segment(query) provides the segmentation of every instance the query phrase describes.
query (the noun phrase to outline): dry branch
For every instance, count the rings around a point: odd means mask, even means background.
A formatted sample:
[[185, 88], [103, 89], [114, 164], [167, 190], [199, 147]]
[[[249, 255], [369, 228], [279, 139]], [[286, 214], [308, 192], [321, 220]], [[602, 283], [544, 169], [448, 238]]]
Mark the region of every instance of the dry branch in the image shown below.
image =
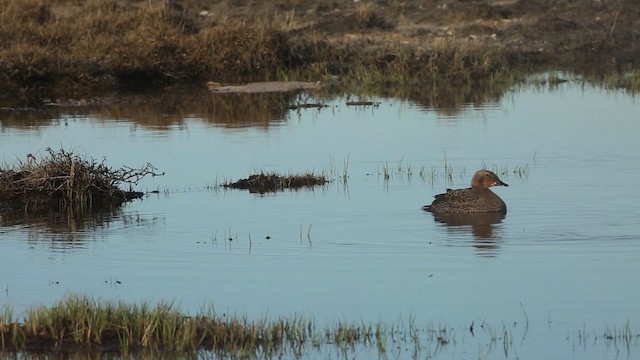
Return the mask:
[[[12, 167], [5, 169], [0, 169], [0, 206], [12, 208], [22, 207], [29, 209], [50, 205], [61, 209], [81, 207], [87, 208], [101, 204], [119, 204], [143, 196], [141, 192], [132, 191], [131, 188], [147, 175], [155, 176], [161, 175], [153, 165], [148, 164], [138, 169], [127, 167], [116, 169], [110, 167], [105, 164], [105, 159], [99, 162], [94, 159], [84, 159], [73, 153], [61, 149], [57, 151], [47, 148], [48, 155], [38, 159], [29, 153], [26, 162], [20, 160]], [[126, 191], [119, 188], [123, 184], [128, 184], [130, 190]]]

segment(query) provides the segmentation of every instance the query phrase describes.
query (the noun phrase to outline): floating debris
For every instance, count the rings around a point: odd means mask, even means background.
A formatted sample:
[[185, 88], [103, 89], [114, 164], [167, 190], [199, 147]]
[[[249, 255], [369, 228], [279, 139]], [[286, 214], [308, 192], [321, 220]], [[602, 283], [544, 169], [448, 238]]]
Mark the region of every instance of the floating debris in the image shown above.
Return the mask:
[[298, 103], [294, 104], [291, 104], [286, 107], [286, 109], [291, 110], [305, 109], [312, 108], [316, 108], [319, 110], [323, 108], [328, 107], [328, 105], [326, 105], [318, 103]]
[[318, 89], [322, 87], [320, 82], [281, 81], [261, 82], [256, 82], [238, 85], [226, 85], [216, 82], [211, 81], [207, 83], [208, 90], [215, 93], [252, 93], [275, 92], [283, 92], [299, 90], [307, 90]]
[[345, 104], [348, 106], [372, 106], [377, 107], [381, 104], [380, 102], [364, 101], [349, 101]]

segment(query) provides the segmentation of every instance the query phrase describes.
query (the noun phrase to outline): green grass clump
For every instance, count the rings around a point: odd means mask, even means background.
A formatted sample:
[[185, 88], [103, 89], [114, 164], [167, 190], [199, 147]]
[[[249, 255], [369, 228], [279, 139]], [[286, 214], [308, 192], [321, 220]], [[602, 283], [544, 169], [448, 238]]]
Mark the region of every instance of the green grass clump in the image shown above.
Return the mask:
[[362, 341], [362, 336], [369, 336], [370, 329], [354, 325], [341, 325], [324, 333], [317, 332], [312, 322], [299, 317], [289, 319], [249, 321], [246, 317], [219, 315], [212, 309], [193, 316], [186, 316], [171, 303], [162, 302], [152, 306], [146, 303], [130, 305], [122, 302], [99, 301], [83, 296], [72, 295], [49, 307], [43, 306], [27, 309], [22, 324], [16, 321], [11, 310], [6, 308], [0, 319], [0, 351], [36, 351], [40, 352], [83, 351], [127, 353], [140, 352], [151, 354], [170, 353], [176, 354], [195, 353], [201, 350], [208, 350], [222, 356], [230, 355], [255, 357], [259, 352], [269, 357], [292, 349], [299, 352], [306, 343], [316, 346], [322, 343], [351, 344]]
[[203, 348], [213, 349], [222, 353], [236, 353], [254, 352], [263, 347], [273, 350], [279, 348], [286, 342], [293, 344], [307, 339], [307, 329], [310, 325], [301, 319], [252, 322], [242, 318], [219, 316], [213, 312], [191, 316], [185, 316], [171, 303], [162, 302], [152, 307], [146, 303], [130, 305], [120, 302], [102, 302], [82, 296], [70, 296], [49, 307], [44, 306], [27, 309], [24, 322], [19, 323], [14, 319], [11, 311], [6, 309], [0, 321], [0, 344], [2, 350], [23, 351], [69, 351], [113, 351], [123, 353], [143, 351], [153, 353], [183, 353], [194, 352]]
[[[523, 343], [529, 326], [525, 312], [525, 325], [502, 327], [502, 332], [485, 322], [474, 326], [452, 327], [442, 323], [430, 323], [423, 327], [417, 325], [415, 318], [410, 318], [408, 323], [353, 323], [342, 321], [319, 328], [314, 321], [297, 316], [272, 320], [264, 318], [252, 321], [245, 316], [219, 314], [212, 308], [204, 308], [194, 315], [183, 314], [173, 303], [161, 302], [153, 306], [147, 303], [129, 304], [123, 302], [101, 301], [80, 295], [70, 295], [53, 305], [33, 307], [26, 310], [22, 321], [18, 321], [10, 308], [5, 308], [0, 314], [0, 353], [20, 352], [20, 354], [87, 353], [139, 354], [148, 357], [207, 355], [222, 358], [260, 358], [302, 357], [314, 351], [339, 351], [346, 359], [367, 350], [377, 351], [381, 358], [407, 355], [413, 358], [431, 358], [449, 347], [454, 348], [469, 341], [469, 337], [478, 340], [481, 347], [488, 350], [485, 356], [499, 351], [496, 345], [501, 342], [505, 358], [516, 351], [519, 344], [513, 337], [522, 334]], [[606, 346], [621, 344], [628, 346], [640, 339], [640, 333], [636, 327], [627, 322], [622, 328], [608, 327], [602, 333], [581, 329], [572, 339], [582, 342], [604, 339]]]

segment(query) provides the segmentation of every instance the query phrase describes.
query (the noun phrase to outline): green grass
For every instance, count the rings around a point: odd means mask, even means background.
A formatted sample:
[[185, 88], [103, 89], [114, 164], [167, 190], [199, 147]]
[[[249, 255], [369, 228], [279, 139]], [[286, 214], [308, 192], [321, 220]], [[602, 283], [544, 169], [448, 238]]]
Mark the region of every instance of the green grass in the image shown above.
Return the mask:
[[373, 324], [342, 321], [320, 328], [311, 320], [296, 316], [271, 320], [264, 318], [252, 321], [245, 316], [219, 314], [212, 308], [204, 308], [197, 314], [192, 316], [181, 313], [173, 303], [161, 302], [153, 306], [147, 303], [129, 304], [122, 302], [100, 301], [80, 295], [70, 295], [50, 307], [40, 306], [27, 309], [21, 322], [16, 319], [10, 308], [5, 308], [0, 318], [0, 343], [2, 351], [41, 352], [71, 351], [158, 354], [195, 354], [203, 350], [213, 352], [219, 356], [246, 357], [264, 356], [269, 357], [290, 353], [300, 356], [311, 349], [332, 346], [345, 353], [357, 347], [373, 347], [381, 354], [386, 354], [390, 343], [405, 342], [420, 351], [425, 343], [434, 343], [438, 349], [451, 343], [453, 329], [443, 325], [420, 330], [412, 319], [408, 328], [400, 323], [392, 325], [381, 323]]
[[[454, 175], [463, 180], [467, 180], [467, 167], [456, 167], [447, 161], [445, 152], [444, 167], [438, 166], [420, 166], [419, 170], [416, 174], [424, 181], [433, 184], [440, 180], [449, 183], [453, 182]], [[377, 170], [377, 174], [385, 181], [389, 181], [393, 178], [401, 178], [405, 177], [410, 181], [414, 175], [414, 171], [412, 165], [403, 162], [404, 157], [398, 161], [397, 166], [390, 166], [388, 162], [384, 162]], [[514, 176], [518, 178], [528, 178], [532, 167], [528, 164], [517, 164], [511, 169], [508, 164], [502, 165], [493, 164], [489, 165], [483, 162], [478, 169], [484, 169], [490, 170], [500, 176], [506, 178], [510, 176]], [[477, 169], [471, 169], [474, 173]]]
[[[53, 305], [28, 308], [19, 321], [11, 308], [5, 307], [0, 315], [0, 351], [28, 353], [91, 353], [140, 354], [145, 357], [172, 356], [178, 355], [196, 357], [204, 351], [223, 358], [248, 358], [301, 357], [324, 351], [331, 353], [336, 350], [345, 357], [370, 349], [383, 358], [395, 357], [405, 353], [421, 358], [429, 358], [469, 341], [469, 336], [482, 347], [480, 355], [491, 355], [491, 351], [500, 351], [507, 357], [518, 353], [518, 347], [524, 342], [529, 326], [528, 317], [525, 311], [523, 324], [503, 325], [501, 331], [483, 321], [474, 325], [457, 328], [444, 323], [419, 325], [413, 317], [393, 323], [380, 322], [375, 323], [340, 321], [320, 326], [313, 320], [296, 315], [276, 319], [262, 318], [251, 320], [247, 316], [219, 313], [212, 307], [204, 307], [195, 314], [183, 314], [176, 305], [169, 302], [128, 304], [123, 302], [102, 301], [80, 295], [69, 295]], [[608, 345], [622, 345], [628, 349], [640, 340], [639, 328], [628, 322], [621, 327], [608, 326], [602, 331], [594, 331], [583, 328], [567, 336], [567, 340], [581, 344], [602, 340]], [[515, 335], [523, 333], [522, 341], [516, 341]]]

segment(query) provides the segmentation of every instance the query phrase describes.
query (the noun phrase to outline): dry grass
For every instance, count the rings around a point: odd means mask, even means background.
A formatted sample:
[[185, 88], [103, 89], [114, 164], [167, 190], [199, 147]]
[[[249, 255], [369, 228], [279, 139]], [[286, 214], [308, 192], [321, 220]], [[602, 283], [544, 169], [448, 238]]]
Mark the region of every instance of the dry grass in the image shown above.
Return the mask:
[[0, 50], [0, 76], [10, 85], [28, 91], [36, 91], [48, 84], [65, 81], [78, 85], [109, 85], [162, 82], [210, 78], [218, 78], [250, 76], [264, 77], [267, 72], [273, 72], [282, 65], [278, 52], [283, 50], [282, 36], [275, 31], [259, 27], [250, 27], [237, 24], [228, 26], [204, 27], [195, 23], [197, 19], [169, 6], [165, 1], [140, 2], [93, 0], [85, 2], [31, 0], [23, 2], [0, 0], [0, 43], [5, 44]]
[[109, 168], [104, 161], [98, 162], [94, 159], [84, 159], [73, 153], [63, 150], [55, 151], [49, 148], [45, 157], [38, 159], [32, 155], [28, 155], [26, 162], [19, 161], [13, 166], [0, 169], [0, 206], [8, 208], [23, 208], [27, 210], [34, 210], [44, 208], [69, 209], [86, 209], [94, 206], [119, 204], [143, 196], [142, 192], [126, 191], [119, 188], [120, 184], [134, 185], [146, 175], [160, 175], [152, 165], [148, 164], [140, 170], [126, 167], [119, 169]]
[[[152, 87], [160, 84], [216, 81], [233, 82], [267, 80], [319, 80], [332, 74], [350, 83], [378, 84], [388, 87], [408, 84], [421, 85], [453, 84], [457, 86], [502, 77], [507, 73], [541, 66], [582, 69], [606, 69], [621, 72], [633, 70], [638, 58], [636, 23], [640, 13], [632, 1], [604, 2], [554, 2], [553, 16], [549, 16], [547, 1], [486, 3], [451, 0], [445, 6], [413, 0], [403, 2], [303, 1], [281, 0], [271, 2], [182, 0], [89, 0], [80, 2], [71, 0], [0, 0], [0, 80], [4, 85], [0, 95], [25, 100], [56, 96], [69, 97], [95, 88]], [[623, 86], [637, 86], [637, 82], [622, 78]]]
[[262, 194], [270, 192], [282, 191], [286, 189], [294, 190], [304, 188], [310, 188], [328, 183], [330, 181], [323, 175], [317, 175], [311, 172], [302, 174], [298, 174], [282, 175], [274, 172], [270, 173], [261, 172], [261, 173], [252, 175], [245, 179], [241, 179], [235, 182], [222, 184], [223, 187], [247, 190], [253, 193], [258, 193]]

